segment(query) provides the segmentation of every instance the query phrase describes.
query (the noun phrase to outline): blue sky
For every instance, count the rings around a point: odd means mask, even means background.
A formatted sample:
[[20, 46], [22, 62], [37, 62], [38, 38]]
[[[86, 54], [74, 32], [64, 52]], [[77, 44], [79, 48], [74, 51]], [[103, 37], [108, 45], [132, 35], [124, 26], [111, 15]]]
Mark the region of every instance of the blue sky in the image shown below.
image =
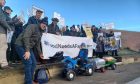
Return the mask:
[[101, 23], [107, 23], [114, 22], [115, 24], [115, 29], [127, 30], [132, 31], [139, 31], [140, 33], [140, 0], [6, 0], [6, 5], [11, 7], [14, 10], [13, 15], [15, 14], [19, 14], [21, 10], [23, 10], [25, 14], [26, 18], [28, 18], [27, 14], [27, 9], [29, 9], [34, 5], [41, 8], [45, 10], [45, 15], [49, 17], [50, 20], [53, 16], [53, 12], [55, 11], [61, 14], [61, 16], [65, 18], [66, 22], [66, 24], [71, 25], [75, 24], [75, 25], [84, 23], [85, 22], [89, 22], [87, 23], [93, 24], [98, 26]]

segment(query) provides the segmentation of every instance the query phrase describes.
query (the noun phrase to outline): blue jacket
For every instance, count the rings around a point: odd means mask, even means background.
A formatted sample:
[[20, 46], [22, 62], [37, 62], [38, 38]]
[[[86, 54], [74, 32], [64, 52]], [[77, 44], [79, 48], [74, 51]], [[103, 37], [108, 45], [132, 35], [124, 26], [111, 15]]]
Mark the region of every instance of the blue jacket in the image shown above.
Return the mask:
[[80, 49], [80, 51], [78, 57], [79, 58], [87, 60], [88, 58], [88, 49]]

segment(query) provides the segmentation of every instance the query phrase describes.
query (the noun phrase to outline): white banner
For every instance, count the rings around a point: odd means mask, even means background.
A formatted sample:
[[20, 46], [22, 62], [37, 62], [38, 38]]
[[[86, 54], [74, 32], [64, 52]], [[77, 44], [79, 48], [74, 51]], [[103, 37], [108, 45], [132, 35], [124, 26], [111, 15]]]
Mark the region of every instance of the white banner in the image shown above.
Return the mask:
[[101, 36], [103, 36], [103, 33], [98, 33], [98, 37]]
[[56, 18], [60, 20], [61, 16], [59, 13], [55, 12], [53, 14], [53, 18]]
[[64, 36], [60, 36], [52, 34], [45, 33], [42, 35], [41, 44], [42, 42], [42, 47], [44, 58], [45, 59], [49, 59], [49, 57], [51, 57], [57, 52], [62, 51], [64, 52], [64, 56], [67, 56], [74, 57], [78, 56], [80, 48], [81, 43], [85, 43], [88, 50], [89, 50], [88, 57], [92, 57], [92, 52], [94, 47], [95, 50], [96, 44], [97, 43], [93, 43], [93, 40], [89, 38], [81, 37]]
[[7, 32], [7, 43], [11, 43], [12, 38], [14, 31], [9, 31], [11, 32]]
[[121, 38], [122, 33], [120, 32], [114, 32], [114, 35], [118, 45], [120, 46], [118, 47], [122, 47]]
[[113, 29], [115, 28], [115, 24], [113, 22], [111, 23], [105, 24], [106, 30]]
[[55, 18], [59, 19], [59, 23], [58, 23], [60, 27], [60, 28], [65, 26], [65, 18], [62, 17], [60, 13], [54, 12], [53, 14], [53, 18]]
[[25, 21], [24, 12], [22, 10], [20, 14], [18, 17], [18, 19], [21, 21], [19, 22], [25, 23]]

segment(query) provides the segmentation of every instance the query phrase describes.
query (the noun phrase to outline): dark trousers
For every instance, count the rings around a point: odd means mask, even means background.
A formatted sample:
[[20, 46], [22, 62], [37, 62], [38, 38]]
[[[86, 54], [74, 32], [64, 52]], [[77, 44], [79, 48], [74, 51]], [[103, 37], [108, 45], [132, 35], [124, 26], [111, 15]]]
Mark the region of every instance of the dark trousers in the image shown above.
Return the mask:
[[25, 51], [24, 47], [16, 45], [16, 50], [24, 65], [25, 77], [25, 84], [32, 84], [34, 72], [36, 67], [36, 60], [33, 52], [31, 48], [30, 51], [30, 56], [29, 60], [25, 60], [24, 57]]
[[96, 52], [96, 56], [100, 58], [103, 58], [104, 53], [102, 52]]
[[13, 62], [19, 61], [20, 59], [16, 51], [15, 46], [15, 44], [16, 38], [14, 34], [11, 41], [11, 43], [8, 43], [8, 46], [6, 54], [7, 52], [7, 61], [10, 62], [10, 61]]
[[118, 56], [118, 51], [116, 50], [112, 50], [112, 56], [115, 56], [113, 55]]
[[95, 50], [93, 48], [93, 52], [92, 55], [95, 56], [96, 54]]

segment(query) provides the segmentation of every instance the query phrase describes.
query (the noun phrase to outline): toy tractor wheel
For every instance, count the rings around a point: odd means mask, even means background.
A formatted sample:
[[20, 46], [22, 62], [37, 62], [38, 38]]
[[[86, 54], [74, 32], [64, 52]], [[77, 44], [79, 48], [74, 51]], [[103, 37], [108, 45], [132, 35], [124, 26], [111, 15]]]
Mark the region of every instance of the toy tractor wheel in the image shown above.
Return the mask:
[[92, 67], [88, 67], [86, 70], [86, 75], [88, 76], [92, 76], [94, 71]]
[[111, 67], [112, 70], [115, 70], [116, 68], [116, 64], [112, 64]]
[[105, 68], [103, 67], [99, 69], [102, 71], [100, 72], [104, 73], [105, 72]]
[[76, 75], [74, 71], [70, 70], [69, 70], [66, 75], [67, 80], [71, 81], [74, 80], [74, 79]]

